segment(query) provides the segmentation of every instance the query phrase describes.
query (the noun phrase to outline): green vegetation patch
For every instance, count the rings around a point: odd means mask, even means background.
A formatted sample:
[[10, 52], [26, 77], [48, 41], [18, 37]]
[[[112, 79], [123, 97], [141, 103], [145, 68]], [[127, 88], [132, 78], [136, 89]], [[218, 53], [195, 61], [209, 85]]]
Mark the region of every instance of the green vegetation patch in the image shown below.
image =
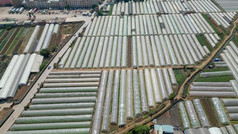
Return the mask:
[[202, 46], [207, 46], [207, 47], [211, 53], [212, 50], [213, 52], [213, 48], [210, 43], [209, 43], [204, 35], [198, 35], [200, 34], [196, 35], [196, 36], [198, 40]]
[[40, 71], [45, 68], [48, 62], [48, 60], [45, 60], [40, 66]]
[[2, 43], [1, 41], [0, 47], [0, 51], [2, 51], [2, 50], [5, 46], [8, 41], [13, 34], [15, 30], [11, 30], [3, 41]]
[[19, 40], [22, 35], [24, 31], [24, 28], [21, 28], [14, 41], [8, 49], [6, 53], [7, 54], [11, 54]]
[[195, 80], [197, 81], [195, 82], [229, 82], [229, 81], [234, 79], [234, 77], [233, 76], [229, 76], [215, 77], [201, 78], [199, 74], [199, 78]]
[[3, 28], [0, 32], [0, 37], [3, 35], [6, 30], [4, 29]]
[[[210, 20], [207, 16], [206, 14], [202, 14], [202, 15], [204, 18], [209, 24], [218, 35], [222, 40], [224, 37], [224, 33], [220, 32], [217, 28]], [[226, 30], [225, 31], [226, 33]]]
[[110, 9], [108, 15], [112, 15], [113, 6], [115, 5], [110, 5]]
[[[238, 45], [238, 33], [234, 36], [236, 37], [233, 37], [232, 41], [236, 44], [237, 47]], [[238, 27], [237, 28], [238, 30]]]
[[179, 87], [180, 87], [185, 80], [189, 75], [189, 71], [179, 70], [180, 69], [175, 69], [174, 71], [176, 79], [178, 83]]
[[226, 71], [230, 69], [227, 67], [219, 68], [215, 67], [217, 68], [209, 68], [204, 71], [205, 72], [211, 72], [222, 71]]

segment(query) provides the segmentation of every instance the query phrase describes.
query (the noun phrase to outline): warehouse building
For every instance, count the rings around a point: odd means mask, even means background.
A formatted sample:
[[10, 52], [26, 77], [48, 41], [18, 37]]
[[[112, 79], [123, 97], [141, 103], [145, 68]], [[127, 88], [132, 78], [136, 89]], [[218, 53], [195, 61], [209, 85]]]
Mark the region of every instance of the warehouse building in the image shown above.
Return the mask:
[[89, 8], [93, 6], [91, 5], [98, 4], [98, 3], [100, 0], [24, 0], [23, 3], [23, 5], [27, 8], [38, 8], [42, 9], [49, 8], [64, 8], [65, 6], [69, 6], [71, 8]]

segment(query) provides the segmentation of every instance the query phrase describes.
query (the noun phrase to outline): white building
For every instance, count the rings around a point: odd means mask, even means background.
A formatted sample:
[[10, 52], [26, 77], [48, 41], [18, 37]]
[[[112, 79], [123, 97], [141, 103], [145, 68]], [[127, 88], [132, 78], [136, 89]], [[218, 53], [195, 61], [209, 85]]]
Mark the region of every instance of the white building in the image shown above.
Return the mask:
[[102, 1], [100, 0], [24, 0], [23, 3], [26, 8], [37, 8], [41, 9], [50, 8], [61, 8], [61, 9], [66, 8], [64, 7], [68, 5], [71, 8], [89, 8], [93, 6], [91, 5], [98, 4], [99, 1]]

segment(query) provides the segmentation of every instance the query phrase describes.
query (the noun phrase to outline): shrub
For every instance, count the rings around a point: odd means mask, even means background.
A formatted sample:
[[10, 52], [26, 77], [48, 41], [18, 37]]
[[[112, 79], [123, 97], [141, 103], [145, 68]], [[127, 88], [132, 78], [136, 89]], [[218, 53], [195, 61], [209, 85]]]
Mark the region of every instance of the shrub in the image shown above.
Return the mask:
[[169, 95], [169, 99], [171, 100], [176, 96], [175, 93], [173, 93]]
[[6, 30], [11, 30], [12, 28], [12, 26], [6, 26]]
[[93, 4], [92, 7], [92, 9], [94, 9], [98, 7], [96, 4]]
[[44, 61], [40, 66], [40, 71], [44, 69], [47, 64], [47, 61]]
[[57, 45], [53, 45], [51, 49], [51, 52], [55, 52], [57, 47]]
[[49, 57], [50, 51], [46, 48], [47, 49], [43, 49], [40, 51], [40, 55], [44, 56], [45, 58]]
[[136, 134], [149, 134], [150, 127], [149, 129], [149, 127], [145, 125], [140, 125], [142, 126], [135, 126], [133, 130]]

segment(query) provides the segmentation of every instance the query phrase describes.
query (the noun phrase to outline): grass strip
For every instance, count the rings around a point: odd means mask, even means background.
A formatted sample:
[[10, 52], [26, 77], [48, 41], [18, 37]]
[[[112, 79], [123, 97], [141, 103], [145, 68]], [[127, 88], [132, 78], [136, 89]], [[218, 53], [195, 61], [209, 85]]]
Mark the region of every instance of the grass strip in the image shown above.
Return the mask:
[[110, 5], [110, 9], [108, 14], [109, 16], [112, 15], [113, 6], [115, 5]]
[[212, 50], [213, 52], [213, 47], [211, 45], [207, 40], [205, 36], [200, 34], [197, 34], [196, 36], [198, 40], [202, 46], [207, 46], [207, 47], [211, 53]]
[[222, 40], [224, 37], [224, 33], [221, 33], [217, 28], [210, 20], [207, 16], [206, 14], [202, 14], [202, 15], [204, 18], [209, 24], [217, 34]]

